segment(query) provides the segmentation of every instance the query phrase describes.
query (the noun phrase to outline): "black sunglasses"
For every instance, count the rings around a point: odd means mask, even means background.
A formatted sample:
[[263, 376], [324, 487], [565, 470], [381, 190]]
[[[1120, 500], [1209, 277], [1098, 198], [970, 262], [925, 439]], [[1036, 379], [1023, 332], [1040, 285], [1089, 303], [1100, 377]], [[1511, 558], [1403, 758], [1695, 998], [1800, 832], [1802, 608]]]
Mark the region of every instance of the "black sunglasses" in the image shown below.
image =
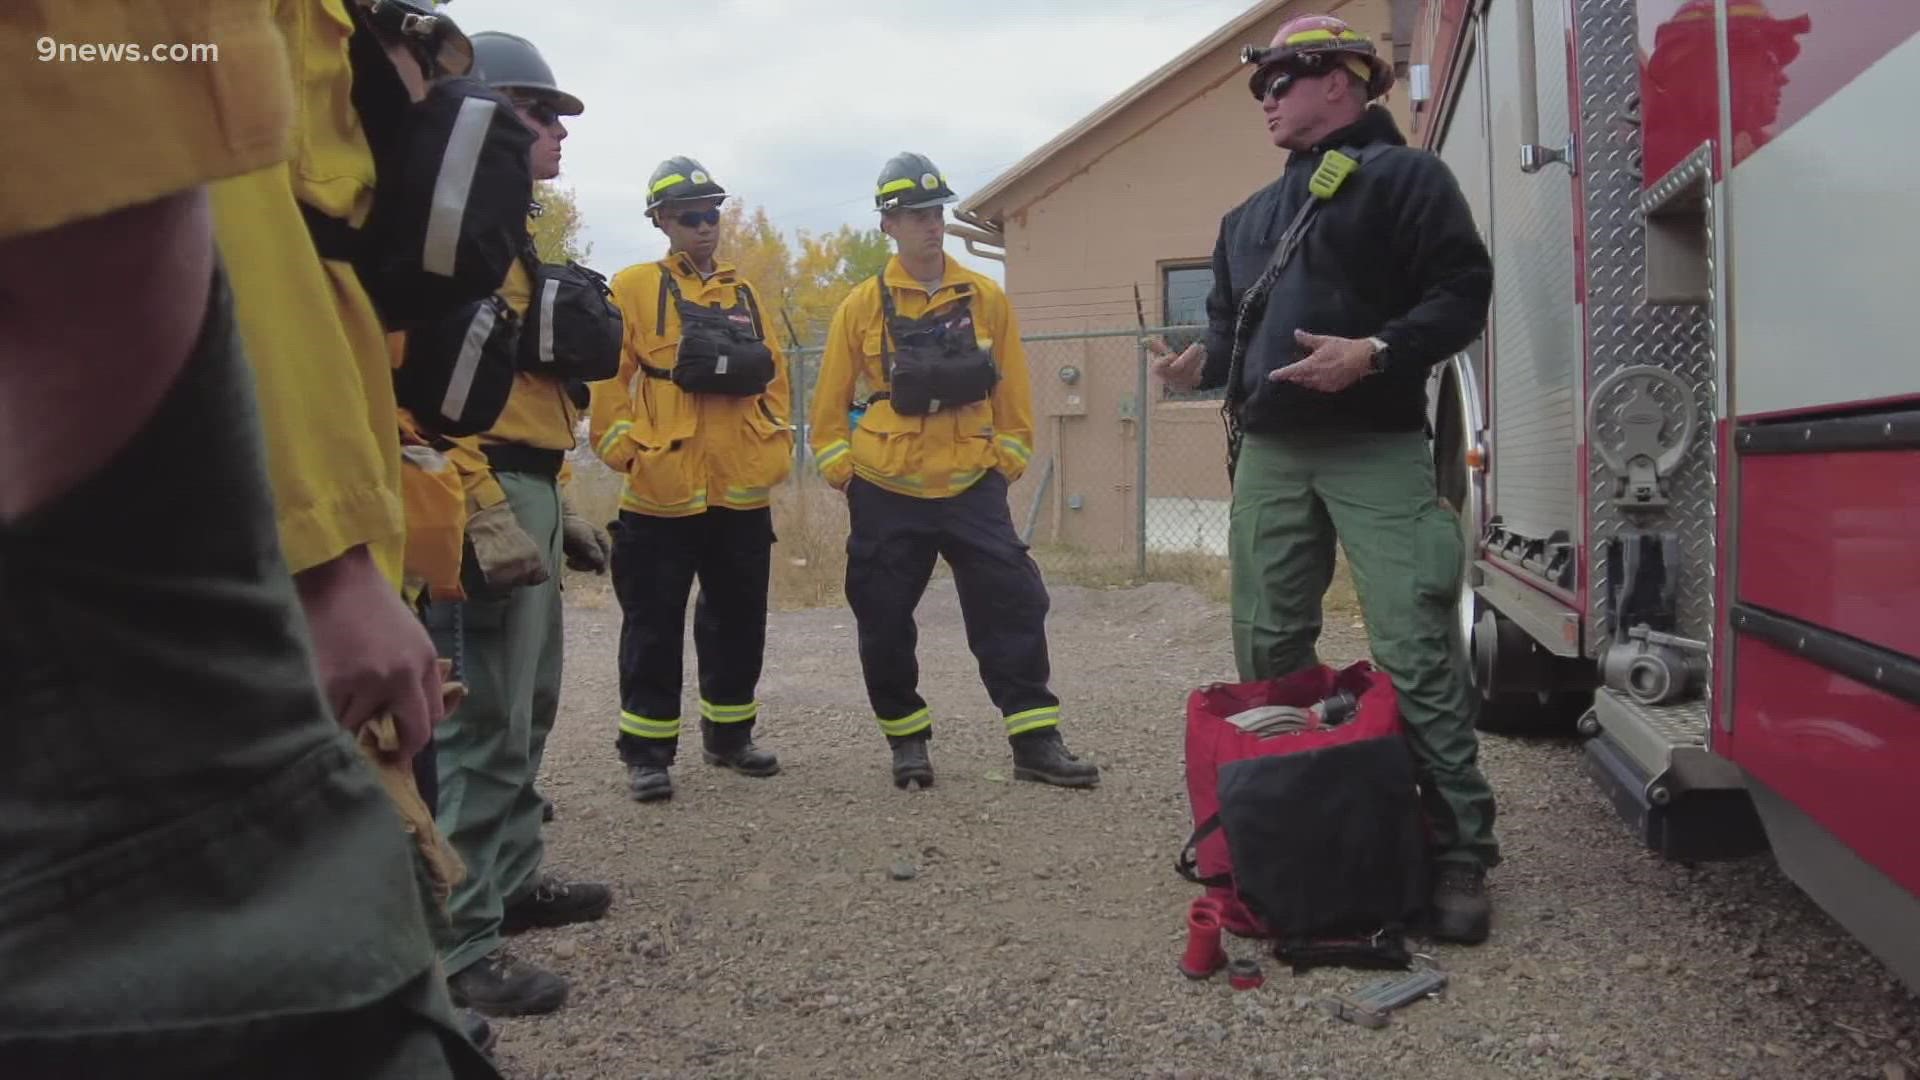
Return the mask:
[[515, 102], [532, 119], [543, 126], [552, 126], [560, 120], [560, 114], [555, 105], [545, 100], [530, 100], [522, 99]]
[[1274, 72], [1255, 96], [1261, 101], [1276, 100], [1282, 99], [1296, 82], [1326, 74], [1331, 68], [1316, 57], [1297, 57], [1291, 62], [1276, 66]]
[[675, 220], [684, 227], [691, 228], [696, 227], [702, 223], [712, 225], [717, 224], [721, 216], [721, 211], [718, 207], [704, 210], [692, 210], [684, 211], [675, 216]]

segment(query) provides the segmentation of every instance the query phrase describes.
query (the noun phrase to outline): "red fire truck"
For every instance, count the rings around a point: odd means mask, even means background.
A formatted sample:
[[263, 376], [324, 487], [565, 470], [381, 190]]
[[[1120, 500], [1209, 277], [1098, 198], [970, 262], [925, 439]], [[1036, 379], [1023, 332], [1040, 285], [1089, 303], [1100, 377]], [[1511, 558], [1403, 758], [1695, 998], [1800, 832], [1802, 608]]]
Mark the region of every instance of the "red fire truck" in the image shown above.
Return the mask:
[[1799, 0], [1784, 14], [1756, 0], [1426, 0], [1417, 6], [1409, 76], [1416, 142], [1442, 156], [1462, 185], [1494, 257], [1497, 287], [1484, 340], [1436, 370], [1430, 391], [1441, 489], [1464, 514], [1473, 544], [1459, 620], [1489, 726], [1560, 715], [1579, 724], [1587, 770], [1648, 845], [1685, 861], [1772, 852], [1788, 875], [1908, 984], [1920, 990], [1920, 347], [1920, 127], [1920, 1]]

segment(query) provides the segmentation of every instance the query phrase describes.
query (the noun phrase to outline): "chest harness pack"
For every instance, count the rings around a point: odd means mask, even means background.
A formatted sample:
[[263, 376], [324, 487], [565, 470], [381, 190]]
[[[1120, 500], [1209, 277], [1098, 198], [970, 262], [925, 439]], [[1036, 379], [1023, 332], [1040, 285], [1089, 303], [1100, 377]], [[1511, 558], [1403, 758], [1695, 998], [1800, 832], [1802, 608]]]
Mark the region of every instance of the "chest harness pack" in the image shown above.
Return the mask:
[[496, 291], [407, 333], [403, 363], [394, 375], [396, 398], [424, 426], [442, 435], [466, 436], [490, 429], [504, 408], [517, 374], [525, 372], [557, 380], [577, 407], [585, 407], [589, 398], [585, 384], [617, 376], [625, 324], [604, 277], [577, 262], [543, 263], [527, 241], [519, 257], [528, 275], [531, 291], [525, 315], [515, 313]]
[[961, 299], [913, 320], [899, 316], [885, 280], [877, 280], [884, 318], [881, 363], [887, 387], [870, 395], [865, 402], [854, 405], [858, 414], [875, 400], [890, 400], [895, 413], [909, 416], [930, 415], [946, 407], [970, 404], [988, 398], [1000, 378], [990, 350], [981, 347], [977, 339], [970, 286], [960, 285]]
[[761, 316], [751, 287], [745, 281], [736, 281], [736, 301], [732, 307], [706, 306], [685, 299], [668, 264], [660, 263], [660, 286], [656, 314], [656, 330], [664, 330], [668, 301], [673, 303], [682, 327], [673, 367], [661, 368], [641, 363], [645, 376], [670, 381], [685, 392], [747, 397], [763, 393], [776, 376], [773, 354], [765, 342]]

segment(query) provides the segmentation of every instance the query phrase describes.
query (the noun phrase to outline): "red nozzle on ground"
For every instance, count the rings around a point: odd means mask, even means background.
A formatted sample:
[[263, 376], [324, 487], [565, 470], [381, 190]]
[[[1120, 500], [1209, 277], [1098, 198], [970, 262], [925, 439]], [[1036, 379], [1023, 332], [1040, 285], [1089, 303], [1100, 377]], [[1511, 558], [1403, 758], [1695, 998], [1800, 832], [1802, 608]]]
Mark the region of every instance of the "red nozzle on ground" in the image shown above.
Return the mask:
[[1205, 897], [1195, 898], [1190, 906], [1188, 915], [1189, 937], [1187, 947], [1179, 965], [1182, 974], [1191, 979], [1203, 979], [1209, 977], [1227, 964], [1227, 957], [1221, 943], [1222, 912], [1218, 901]]
[[1232, 961], [1228, 973], [1229, 984], [1236, 990], [1246, 990], [1258, 987], [1264, 982], [1264, 975], [1257, 961], [1243, 958]]

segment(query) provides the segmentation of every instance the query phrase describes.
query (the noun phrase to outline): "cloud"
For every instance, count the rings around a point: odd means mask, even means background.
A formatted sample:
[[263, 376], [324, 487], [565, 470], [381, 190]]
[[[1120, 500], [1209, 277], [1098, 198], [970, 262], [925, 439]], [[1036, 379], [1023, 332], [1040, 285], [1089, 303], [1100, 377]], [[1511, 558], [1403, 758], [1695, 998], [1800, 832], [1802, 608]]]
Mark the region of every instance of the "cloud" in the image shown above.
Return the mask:
[[[1246, 9], [1245, 0], [991, 0], [956, 5], [929, 0], [863, 5], [834, 0], [724, 0], [695, 5], [609, 0], [533, 3], [526, 0], [454, 0], [444, 8], [469, 33], [492, 29], [520, 33], [542, 50], [561, 85], [585, 101], [586, 113], [570, 121], [560, 183], [577, 191], [594, 263], [611, 271], [664, 253], [663, 236], [643, 217], [645, 181], [658, 161], [678, 153], [693, 156], [745, 202], [764, 207], [782, 230], [830, 231], [842, 225], [872, 226], [871, 183], [888, 157], [909, 148], [934, 158], [964, 198], [1082, 117]], [[964, 262], [999, 276], [998, 265], [961, 254], [958, 241], [949, 246]]]

